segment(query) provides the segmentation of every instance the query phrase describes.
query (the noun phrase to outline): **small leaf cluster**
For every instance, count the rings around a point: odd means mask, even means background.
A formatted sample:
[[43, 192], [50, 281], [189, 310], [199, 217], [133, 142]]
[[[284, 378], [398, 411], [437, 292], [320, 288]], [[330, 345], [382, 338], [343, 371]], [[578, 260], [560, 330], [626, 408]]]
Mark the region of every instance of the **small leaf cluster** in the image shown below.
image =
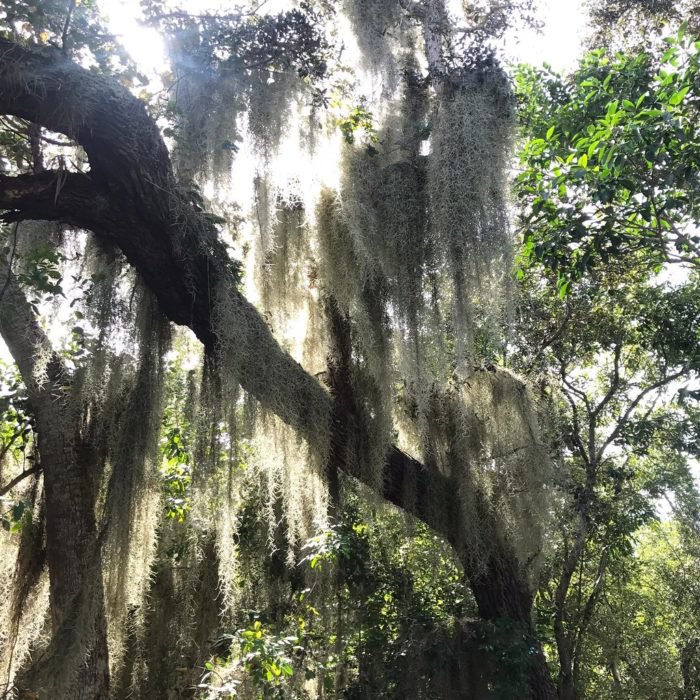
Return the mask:
[[13, 534], [21, 532], [25, 526], [31, 525], [32, 521], [32, 512], [30, 507], [24, 501], [20, 500], [11, 506], [9, 510], [0, 515], [0, 523], [5, 531]]
[[162, 440], [161, 447], [163, 458], [161, 469], [162, 488], [164, 497], [164, 509], [166, 518], [180, 523], [184, 522], [190, 509], [189, 487], [192, 481], [191, 457], [185, 436], [179, 427], [173, 427], [168, 430]]

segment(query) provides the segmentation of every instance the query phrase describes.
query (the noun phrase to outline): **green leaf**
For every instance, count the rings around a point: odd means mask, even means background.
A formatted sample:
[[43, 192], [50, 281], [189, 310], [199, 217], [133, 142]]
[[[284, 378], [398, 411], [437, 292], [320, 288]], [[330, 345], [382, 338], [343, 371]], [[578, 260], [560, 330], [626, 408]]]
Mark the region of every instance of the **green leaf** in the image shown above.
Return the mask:
[[690, 89], [690, 86], [686, 86], [680, 90], [670, 97], [669, 101], [669, 105], [674, 106], [680, 105], [684, 98], [688, 93]]

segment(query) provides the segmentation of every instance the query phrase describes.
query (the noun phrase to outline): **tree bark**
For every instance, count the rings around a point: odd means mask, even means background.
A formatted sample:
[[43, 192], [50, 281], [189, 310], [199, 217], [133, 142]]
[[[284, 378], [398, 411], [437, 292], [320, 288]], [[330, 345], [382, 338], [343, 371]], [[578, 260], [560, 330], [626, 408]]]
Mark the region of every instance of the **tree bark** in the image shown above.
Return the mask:
[[[83, 69], [53, 50], [30, 51], [0, 38], [0, 113], [15, 115], [67, 136], [85, 148], [90, 164], [90, 174], [51, 172], [14, 178], [0, 177], [0, 208], [5, 209], [4, 221], [38, 218], [63, 221], [75, 227], [88, 229], [119, 247], [158, 299], [162, 310], [173, 323], [189, 326], [209, 351], [223, 348], [231, 355], [239, 384], [266, 408], [272, 411], [312, 444], [319, 441], [319, 427], [328, 426], [330, 449], [340, 468], [361, 480], [367, 480], [357, 456], [361, 443], [361, 422], [351, 406], [336, 403], [323, 387], [278, 346], [265, 321], [239, 291], [225, 248], [218, 240], [215, 227], [205, 213], [197, 211], [175, 181], [168, 154], [157, 127], [140, 101], [116, 81]], [[387, 456], [384, 484], [380, 486], [384, 498], [415, 515], [455, 544], [453, 504], [458, 492], [449, 478], [392, 448]], [[503, 617], [522, 622], [530, 632], [531, 593], [513, 552], [503, 543], [495, 543], [493, 561], [471, 583], [481, 611], [487, 620]], [[554, 698], [554, 690], [538, 644], [533, 636], [531, 687], [533, 698]], [[222, 304], [228, 308], [224, 329], [218, 316]], [[70, 500], [80, 496], [77, 471]], [[86, 519], [78, 524], [86, 533], [95, 526]], [[447, 505], [442, 514], [431, 507], [435, 501]], [[58, 520], [76, 516], [72, 506]]]
[[59, 689], [79, 699], [103, 698], [107, 696], [109, 680], [105, 616], [100, 563], [93, 506], [92, 479], [80, 456], [77, 413], [67, 399], [69, 378], [60, 360], [53, 352], [47, 338], [39, 326], [28, 303], [4, 261], [0, 261], [0, 278], [6, 280], [5, 292], [0, 302], [0, 333], [19, 367], [36, 421], [39, 451], [44, 477], [46, 532], [46, 555], [49, 569], [51, 617], [53, 637], [50, 653], [36, 665], [36, 678], [40, 685], [48, 684], [53, 690], [55, 681], [65, 681], [68, 685]]

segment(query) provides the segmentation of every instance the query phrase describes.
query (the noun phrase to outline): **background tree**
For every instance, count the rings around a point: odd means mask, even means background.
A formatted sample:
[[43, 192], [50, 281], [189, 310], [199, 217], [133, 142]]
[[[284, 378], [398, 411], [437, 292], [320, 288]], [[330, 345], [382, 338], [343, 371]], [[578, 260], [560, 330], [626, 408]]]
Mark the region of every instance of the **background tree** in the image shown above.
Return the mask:
[[[618, 54], [611, 60], [601, 49], [586, 57], [578, 70], [565, 80], [547, 71], [524, 70], [520, 76], [523, 129], [529, 138], [520, 157], [523, 169], [515, 184], [523, 208], [521, 218], [524, 242], [521, 276], [530, 289], [523, 313], [532, 347], [526, 371], [537, 374], [544, 391], [558, 397], [566, 473], [562, 485], [571, 499], [563, 510], [551, 577], [540, 591], [541, 621], [552, 620], [550, 633], [558, 651], [559, 697], [571, 698], [595, 693], [582, 676], [600, 672], [600, 661], [589, 657], [591, 625], [608, 590], [635, 568], [635, 538], [642, 525], [656, 518], [655, 500], [662, 494], [685, 489], [695, 454], [692, 437], [696, 428], [695, 410], [684, 398], [698, 373], [698, 321], [695, 174], [682, 163], [694, 158], [695, 60], [697, 49], [682, 30], [657, 53]], [[614, 696], [629, 693], [633, 683], [650, 683], [633, 691], [643, 697], [660, 692], [650, 677], [623, 678], [617, 656], [602, 663], [607, 692]], [[677, 651], [665, 655], [677, 675], [672, 682], [679, 683]], [[544, 282], [532, 269], [545, 271]], [[673, 280], [664, 284], [662, 270]], [[532, 334], [533, 318], [541, 323]]]

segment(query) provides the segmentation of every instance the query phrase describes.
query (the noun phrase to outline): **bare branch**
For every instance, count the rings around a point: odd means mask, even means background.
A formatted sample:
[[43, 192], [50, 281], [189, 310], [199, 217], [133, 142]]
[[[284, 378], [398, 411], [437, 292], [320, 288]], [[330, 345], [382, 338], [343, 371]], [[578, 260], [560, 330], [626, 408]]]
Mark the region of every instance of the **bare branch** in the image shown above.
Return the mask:
[[613, 372], [608, 390], [603, 398], [600, 402], [591, 412], [591, 418], [596, 419], [609, 402], [610, 402], [620, 387], [620, 364], [622, 348], [622, 343], [617, 342], [614, 349]]
[[559, 325], [551, 335], [547, 337], [533, 357], [524, 372], [528, 375], [532, 370], [536, 361], [544, 354], [545, 350], [558, 340], [564, 333], [571, 318], [571, 309], [569, 305], [567, 306], [564, 317]]
[[685, 366], [679, 370], [668, 375], [650, 385], [640, 392], [635, 399], [631, 401], [627, 408], [618, 419], [614, 429], [597, 452], [595, 461], [599, 462], [603, 457], [605, 451], [614, 441], [618, 436], [623, 428], [627, 425], [632, 414], [643, 400], [651, 393], [660, 389], [685, 375], [689, 370]]
[[25, 470], [15, 477], [3, 487], [0, 487], [0, 497], [4, 496], [22, 481], [31, 476], [40, 473], [42, 470], [40, 465], [36, 465], [29, 469]]
[[76, 5], [76, 0], [70, 0], [62, 32], [62, 39], [61, 43], [62, 51], [65, 54], [68, 48], [67, 38], [73, 13]]
[[80, 228], [91, 228], [108, 217], [108, 203], [106, 197], [100, 195], [89, 176], [62, 170], [45, 171], [35, 174], [26, 174], [13, 177], [0, 174], [0, 209], [5, 210], [0, 217], [7, 222], [15, 222], [29, 219], [38, 220], [60, 220]]
[[16, 430], [3, 446], [0, 452], [0, 465], [5, 457], [16, 441], [25, 431], [29, 426], [29, 422], [25, 422], [18, 430]]
[[[581, 433], [581, 428], [577, 403], [567, 390], [563, 389], [564, 396], [571, 407], [572, 417], [572, 440], [587, 468], [590, 464], [589, 454], [586, 449]], [[566, 378], [566, 365], [562, 362], [560, 365], [560, 376], [565, 387], [578, 396], [582, 393], [572, 387]]]

